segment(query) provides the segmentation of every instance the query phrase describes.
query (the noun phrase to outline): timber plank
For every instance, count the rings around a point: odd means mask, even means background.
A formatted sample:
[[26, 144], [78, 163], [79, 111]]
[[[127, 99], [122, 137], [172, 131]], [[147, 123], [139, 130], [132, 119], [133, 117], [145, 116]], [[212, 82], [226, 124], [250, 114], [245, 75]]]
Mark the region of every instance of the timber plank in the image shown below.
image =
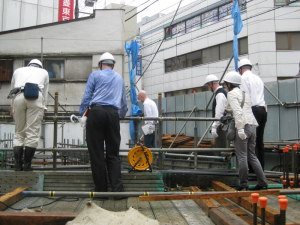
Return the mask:
[[150, 204], [156, 219], [161, 223], [164, 224], [170, 224], [170, 225], [172, 224], [171, 219], [167, 213], [167, 211], [163, 206], [161, 202], [150, 202]]
[[64, 225], [69, 221], [73, 220], [78, 214], [76, 213], [50, 213], [22, 212], [0, 212], [0, 224], [10, 225], [19, 224], [25, 225], [40, 224], [47, 224]]
[[171, 224], [182, 225], [186, 225], [186, 221], [185, 220], [174, 205], [171, 201], [162, 201], [161, 203], [167, 213], [170, 220]]
[[[7, 205], [11, 206], [12, 205], [16, 202], [23, 198], [25, 196], [22, 196], [22, 191], [27, 190], [27, 187], [20, 187], [0, 197], [0, 201], [6, 204]], [[7, 208], [4, 204], [0, 204], [0, 211], [2, 211], [6, 209]]]
[[151, 219], [156, 219], [156, 218], [151, 207], [149, 202], [141, 202], [137, 203], [139, 204], [139, 212], [146, 216], [147, 217]]
[[[279, 225], [280, 223], [280, 213], [279, 211], [274, 209], [271, 207], [267, 206], [265, 212], [266, 217], [265, 217], [267, 222], [271, 223], [269, 224]], [[238, 204], [242, 206], [251, 212], [253, 212], [253, 205], [251, 197], [232, 197], [228, 199], [230, 199]], [[217, 191], [233, 191], [236, 190], [218, 181], [212, 181], [212, 188], [216, 190]], [[261, 209], [258, 203], [257, 209], [258, 207], [258, 211], [257, 213], [260, 218], [261, 216]], [[264, 195], [268, 195], [266, 194], [260, 194], [260, 196]], [[257, 193], [261, 193], [259, 190]], [[243, 193], [241, 192], [236, 192], [239, 193]]]
[[172, 202], [180, 213], [187, 223], [187, 224], [192, 225], [204, 224], [207, 225], [213, 225], [213, 223], [208, 217], [199, 207], [193, 200], [185, 200], [181, 201], [177, 200], [172, 201]]
[[[218, 208], [218, 207], [214, 202], [209, 199], [195, 199], [195, 201], [204, 212], [207, 216], [208, 214], [208, 213], [211, 208]], [[201, 192], [201, 191], [198, 187], [194, 186], [191, 186], [190, 189], [191, 191], [196, 192]]]
[[240, 225], [243, 223], [241, 223], [230, 216], [222, 211], [220, 208], [212, 208], [209, 212], [209, 216], [212, 221], [216, 224], [221, 225]]
[[252, 225], [253, 223], [253, 218], [251, 217], [244, 211], [233, 204], [225, 199], [217, 199], [216, 201], [230, 211], [239, 217], [247, 223]]

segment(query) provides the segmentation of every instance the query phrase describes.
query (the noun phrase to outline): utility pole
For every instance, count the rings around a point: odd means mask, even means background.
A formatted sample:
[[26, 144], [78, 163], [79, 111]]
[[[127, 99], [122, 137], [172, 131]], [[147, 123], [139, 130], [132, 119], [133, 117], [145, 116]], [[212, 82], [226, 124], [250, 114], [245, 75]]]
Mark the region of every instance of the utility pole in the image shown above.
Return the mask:
[[75, 19], [79, 18], [79, 9], [78, 0], [76, 0], [75, 7]]

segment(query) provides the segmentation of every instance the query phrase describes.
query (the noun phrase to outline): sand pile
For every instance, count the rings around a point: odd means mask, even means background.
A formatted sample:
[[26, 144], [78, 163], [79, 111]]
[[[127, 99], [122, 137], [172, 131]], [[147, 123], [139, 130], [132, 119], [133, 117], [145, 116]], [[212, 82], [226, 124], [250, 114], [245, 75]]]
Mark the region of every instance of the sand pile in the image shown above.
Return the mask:
[[90, 225], [94, 225], [98, 224], [105, 225], [134, 225], [138, 224], [149, 225], [156, 225], [161, 224], [156, 220], [150, 219], [145, 216], [136, 210], [130, 207], [126, 212], [114, 212], [103, 209], [99, 207], [95, 204], [92, 202], [88, 202], [86, 206], [78, 215], [73, 221], [69, 221], [66, 225], [83, 225], [81, 224]]

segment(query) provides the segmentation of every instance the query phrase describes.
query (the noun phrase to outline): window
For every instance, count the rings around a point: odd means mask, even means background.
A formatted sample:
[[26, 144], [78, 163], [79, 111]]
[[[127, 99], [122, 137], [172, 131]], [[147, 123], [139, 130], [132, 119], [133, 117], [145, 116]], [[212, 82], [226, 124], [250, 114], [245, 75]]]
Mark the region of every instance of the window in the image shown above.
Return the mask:
[[276, 35], [276, 49], [279, 50], [300, 50], [300, 32], [277, 32]]
[[202, 63], [207, 63], [219, 60], [219, 46], [215, 46], [205, 49], [202, 50]]
[[[165, 72], [169, 72], [189, 67], [200, 65], [205, 63], [209, 63], [214, 62], [220, 60], [226, 59], [231, 57], [233, 53], [233, 43], [232, 41], [200, 50], [179, 56], [178, 56], [168, 59], [165, 60]], [[246, 37], [238, 40], [239, 42], [239, 53], [240, 55], [249, 53], [248, 52], [248, 38]], [[296, 43], [298, 44], [297, 40], [298, 36], [295, 36]]]
[[199, 65], [202, 63], [201, 56], [201, 54], [202, 56], [201, 51], [197, 51], [195, 52], [194, 52], [187, 54], [187, 67], [189, 67]]
[[233, 42], [226, 42], [228, 43], [221, 44], [220, 47], [220, 59], [224, 59], [229, 58], [233, 55]]
[[49, 77], [50, 79], [57, 78], [55, 79], [60, 78], [60, 79], [64, 78], [64, 60], [45, 60], [43, 66], [44, 64], [44, 69], [48, 71]]
[[294, 5], [299, 6], [300, 4], [300, 2], [297, 0], [274, 0], [274, 5], [289, 5], [293, 6]]
[[[195, 30], [223, 20], [229, 16], [231, 15], [233, 5], [233, 1], [222, 6], [219, 6], [203, 13], [173, 25], [173, 26], [169, 28], [165, 28], [165, 39], [175, 38], [176, 37]], [[244, 12], [247, 8], [247, 4], [246, 0], [238, 0], [239, 4], [240, 12]], [[278, 0], [281, 1], [299, 1], [297, 0]]]
[[11, 59], [0, 59], [0, 82], [7, 81], [11, 81], [11, 80], [13, 73], [13, 60]]
[[167, 39], [171, 38], [171, 31], [170, 27], [166, 27], [168, 28], [165, 28], [165, 39]]
[[238, 40], [239, 42], [239, 55], [247, 54], [248, 52], [248, 38], [246, 37], [247, 38], [242, 38]]

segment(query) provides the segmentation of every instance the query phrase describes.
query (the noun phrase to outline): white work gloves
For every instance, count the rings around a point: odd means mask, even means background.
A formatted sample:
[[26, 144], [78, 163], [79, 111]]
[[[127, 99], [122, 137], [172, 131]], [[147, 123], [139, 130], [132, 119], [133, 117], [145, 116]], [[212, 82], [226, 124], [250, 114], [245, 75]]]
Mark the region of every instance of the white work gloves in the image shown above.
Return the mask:
[[88, 117], [84, 116], [80, 118], [79, 121], [80, 124], [83, 129], [86, 129], [86, 124], [87, 118]]
[[238, 136], [243, 140], [245, 140], [247, 137], [244, 131], [244, 129], [239, 129], [238, 132]]
[[213, 138], [217, 138], [218, 136], [216, 128], [212, 128], [211, 135], [212, 133]]

